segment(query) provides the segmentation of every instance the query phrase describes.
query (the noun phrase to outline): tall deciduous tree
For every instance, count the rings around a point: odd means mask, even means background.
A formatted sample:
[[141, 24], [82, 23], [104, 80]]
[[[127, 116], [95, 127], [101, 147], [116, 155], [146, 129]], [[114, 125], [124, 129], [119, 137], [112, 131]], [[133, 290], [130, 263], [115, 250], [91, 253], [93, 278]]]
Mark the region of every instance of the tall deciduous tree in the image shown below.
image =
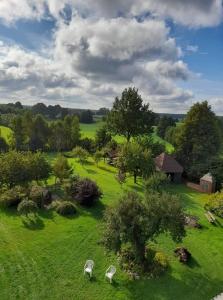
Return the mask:
[[116, 97], [114, 104], [113, 102], [113, 107], [111, 111], [108, 115], [107, 122], [109, 130], [114, 134], [118, 134], [123, 136], [129, 141], [133, 137], [137, 136], [141, 134], [149, 134], [152, 130], [152, 126], [154, 122], [155, 116], [153, 112], [149, 108], [149, 104], [143, 104], [143, 101], [141, 97], [138, 93], [138, 90], [134, 88], [128, 88], [123, 91], [121, 98]]
[[143, 201], [136, 193], [130, 192], [122, 197], [115, 206], [106, 210], [104, 218], [105, 220], [104, 243], [107, 248], [116, 252], [120, 251], [123, 244], [130, 243], [137, 259], [141, 265], [145, 260], [145, 249], [146, 243], [161, 233], [165, 232], [170, 234], [173, 240], [180, 241], [185, 234], [184, 225], [184, 216], [178, 197], [167, 194], [149, 194], [145, 200]]
[[178, 160], [182, 163], [189, 176], [193, 179], [198, 179], [202, 175], [201, 171], [208, 160], [217, 155], [220, 149], [221, 141], [218, 120], [216, 116], [209, 106], [207, 100], [203, 102], [194, 104], [188, 112], [181, 130], [176, 142], [176, 147]]

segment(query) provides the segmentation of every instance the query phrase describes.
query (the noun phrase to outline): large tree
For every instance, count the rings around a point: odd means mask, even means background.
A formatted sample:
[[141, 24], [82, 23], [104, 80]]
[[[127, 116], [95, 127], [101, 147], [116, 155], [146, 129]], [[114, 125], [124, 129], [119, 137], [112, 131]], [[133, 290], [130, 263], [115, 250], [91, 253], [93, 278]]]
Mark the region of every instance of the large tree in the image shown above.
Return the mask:
[[193, 179], [198, 179], [202, 174], [203, 165], [206, 165], [206, 162], [211, 159], [218, 154], [221, 144], [221, 140], [218, 120], [216, 116], [209, 106], [207, 100], [201, 103], [197, 103], [192, 106], [190, 110], [187, 114], [176, 142], [176, 147], [178, 160], [182, 163], [189, 176]]
[[175, 196], [168, 194], [148, 194], [144, 200], [135, 193], [129, 192], [120, 199], [115, 206], [106, 210], [104, 218], [105, 220], [104, 243], [107, 248], [116, 252], [119, 252], [123, 244], [130, 243], [134, 252], [137, 261], [142, 265], [145, 260], [145, 249], [146, 243], [154, 238], [162, 232], [169, 233], [174, 241], [181, 241], [181, 238], [185, 235], [184, 224], [184, 217], [182, 209], [180, 205], [179, 199]]
[[137, 136], [141, 134], [149, 134], [152, 130], [152, 126], [154, 122], [155, 116], [153, 112], [149, 108], [149, 104], [143, 104], [143, 101], [141, 97], [138, 93], [138, 90], [134, 88], [128, 88], [123, 91], [121, 98], [116, 97], [115, 102], [114, 100], [112, 111], [108, 114], [107, 123], [108, 127], [111, 132], [116, 135], [117, 134], [124, 136], [128, 141], [133, 137]]
[[117, 163], [118, 167], [122, 173], [126, 173], [127, 172], [134, 176], [134, 182], [135, 184], [137, 180], [137, 176], [141, 176], [145, 178], [152, 174], [154, 170], [154, 163], [153, 159], [152, 154], [148, 149], [144, 149], [141, 145], [135, 142], [132, 143], [128, 142], [127, 143], [123, 145], [121, 149], [119, 154]]

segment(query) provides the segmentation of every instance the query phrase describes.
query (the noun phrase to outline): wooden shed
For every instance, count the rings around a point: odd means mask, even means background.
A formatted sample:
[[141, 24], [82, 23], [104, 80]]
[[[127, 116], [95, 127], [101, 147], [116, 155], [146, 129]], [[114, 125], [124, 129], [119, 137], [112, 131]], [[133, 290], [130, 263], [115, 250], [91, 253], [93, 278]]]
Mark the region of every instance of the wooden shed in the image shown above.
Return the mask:
[[167, 176], [170, 176], [172, 182], [179, 183], [180, 183], [182, 179], [183, 167], [178, 163], [174, 157], [166, 153], [163, 153], [161, 154], [155, 158], [155, 163], [156, 169], [157, 171], [161, 171], [167, 174]]
[[216, 184], [214, 177], [210, 174], [212, 173], [208, 173], [206, 174], [202, 177], [200, 179], [200, 187], [202, 192], [209, 193], [213, 193], [215, 192]]

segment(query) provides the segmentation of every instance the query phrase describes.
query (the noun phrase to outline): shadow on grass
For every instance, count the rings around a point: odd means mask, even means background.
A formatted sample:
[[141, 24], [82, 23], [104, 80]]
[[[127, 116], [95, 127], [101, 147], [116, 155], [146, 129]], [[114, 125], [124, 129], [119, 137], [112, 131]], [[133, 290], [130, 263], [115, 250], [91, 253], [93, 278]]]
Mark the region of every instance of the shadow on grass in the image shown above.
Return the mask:
[[52, 220], [54, 219], [53, 210], [51, 209], [39, 209], [38, 213], [41, 218], [49, 219]]
[[167, 272], [165, 275], [155, 279], [145, 279], [127, 282], [127, 283], [123, 285], [127, 288], [130, 293], [128, 300], [138, 299], [145, 300], [149, 299], [154, 300], [158, 300], [162, 299], [169, 300], [177, 299], [184, 300], [207, 300], [211, 299], [222, 291], [223, 280], [218, 280], [218, 279], [209, 277], [208, 274], [197, 273], [191, 269], [190, 271], [183, 273], [181, 277], [176, 277], [172, 275], [171, 271]]
[[220, 222], [217, 218], [215, 222], [216, 224], [216, 225], [222, 228], [223, 227], [221, 222]]
[[29, 217], [23, 217], [22, 220], [23, 225], [28, 229], [33, 230], [40, 230], [44, 228], [44, 224], [42, 220], [37, 216], [33, 216], [33, 218]]
[[200, 265], [194, 257], [192, 256], [189, 260], [187, 264], [188, 267], [193, 268], [200, 267]]
[[104, 166], [100, 166], [99, 164], [98, 169], [100, 169], [107, 172], [111, 173], [115, 173], [113, 174], [117, 173], [117, 170], [113, 169], [115, 170], [113, 170]]
[[86, 171], [90, 174], [97, 174], [98, 172], [94, 170], [85, 168]]
[[102, 219], [104, 211], [106, 206], [100, 201], [99, 201], [93, 206], [89, 207], [85, 207], [81, 206], [80, 208], [81, 212], [81, 215], [88, 215], [93, 217], [97, 219]]

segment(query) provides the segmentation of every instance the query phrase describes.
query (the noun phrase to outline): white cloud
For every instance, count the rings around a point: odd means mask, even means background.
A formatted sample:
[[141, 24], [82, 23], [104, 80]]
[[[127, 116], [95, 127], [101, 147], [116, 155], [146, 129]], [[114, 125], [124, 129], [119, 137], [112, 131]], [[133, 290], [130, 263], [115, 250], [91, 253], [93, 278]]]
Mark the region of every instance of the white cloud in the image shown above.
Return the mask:
[[6, 23], [10, 23], [20, 19], [35, 19], [46, 18], [47, 9], [52, 16], [59, 18], [61, 12], [66, 5], [70, 5], [73, 11], [78, 11], [80, 14], [101, 17], [116, 17], [121, 14], [125, 16], [142, 15], [148, 12], [153, 14], [159, 17], [172, 19], [173, 21], [186, 26], [194, 27], [217, 26], [222, 20], [223, 15], [222, 0], [189, 0], [185, 1], [177, 0], [160, 0], [158, 1], [150, 0], [84, 0], [34, 0], [0, 0], [0, 16]]
[[[162, 111], [185, 110], [193, 97], [193, 93], [177, 86], [180, 79], [184, 81], [191, 77], [192, 73], [183, 61], [182, 51], [176, 44], [175, 38], [171, 37], [165, 19], [170, 18], [175, 22], [191, 27], [214, 26], [222, 20], [222, 8], [221, 1], [197, 0], [180, 1], [176, 0], [162, 0], [158, 1], [146, 0], [59, 0], [0, 0], [0, 20], [11, 27], [18, 19], [35, 20], [54, 17], [57, 21], [51, 46], [40, 53], [31, 52], [20, 47], [6, 44], [0, 42], [0, 91], [1, 99], [19, 99], [25, 103], [26, 98], [31, 103], [42, 101], [49, 103], [59, 103], [65, 106], [94, 108], [102, 106], [110, 106], [115, 96], [119, 94], [127, 86], [137, 86], [145, 101], [149, 101], [156, 111]], [[70, 4], [73, 12], [70, 22], [65, 22], [63, 17], [66, 13], [64, 8]], [[186, 49], [189, 53], [198, 51], [198, 47], [194, 45], [188, 45]], [[141, 21], [137, 21], [136, 16], [141, 16]]]

